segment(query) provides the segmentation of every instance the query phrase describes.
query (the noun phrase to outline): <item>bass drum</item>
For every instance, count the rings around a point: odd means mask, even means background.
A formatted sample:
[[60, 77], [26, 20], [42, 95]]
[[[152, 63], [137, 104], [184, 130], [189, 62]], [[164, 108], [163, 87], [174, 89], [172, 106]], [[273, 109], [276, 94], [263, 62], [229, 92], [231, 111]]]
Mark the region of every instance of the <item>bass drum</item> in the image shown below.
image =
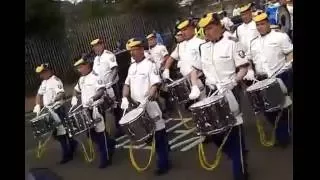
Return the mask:
[[281, 28], [281, 31], [289, 35], [290, 33], [291, 23], [292, 23], [290, 18], [290, 14], [287, 8], [288, 7], [282, 6], [280, 6], [278, 12], [279, 13], [278, 16], [279, 19], [278, 22]]

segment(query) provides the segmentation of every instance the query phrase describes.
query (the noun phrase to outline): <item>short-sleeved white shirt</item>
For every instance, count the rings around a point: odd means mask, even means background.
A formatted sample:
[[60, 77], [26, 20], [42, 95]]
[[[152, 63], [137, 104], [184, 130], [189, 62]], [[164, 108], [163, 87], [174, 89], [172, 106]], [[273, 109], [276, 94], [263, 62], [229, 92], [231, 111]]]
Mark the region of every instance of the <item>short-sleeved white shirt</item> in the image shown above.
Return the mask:
[[116, 59], [116, 57], [112, 52], [105, 50], [104, 51], [101, 56], [96, 56], [94, 60], [93, 69], [93, 70], [101, 79], [105, 85], [109, 84], [110, 83], [112, 85], [118, 82], [119, 79], [118, 74], [114, 82], [107, 82], [108, 78], [108, 76], [110, 76], [112, 71], [111, 69], [118, 66]]
[[104, 83], [99, 78], [99, 76], [92, 71], [88, 74], [79, 78], [79, 80], [74, 89], [78, 92], [81, 93], [81, 99], [83, 107], [87, 107], [90, 97], [91, 98], [97, 93], [98, 89], [105, 87]]
[[161, 66], [161, 62], [163, 61], [165, 56], [169, 54], [166, 47], [163, 45], [158, 44], [153, 47], [149, 49], [150, 54], [152, 58], [156, 64], [158, 70], [159, 70]]
[[177, 46], [175, 51], [170, 55], [173, 59], [179, 60], [180, 72], [181, 72], [183, 76], [187, 76], [192, 70], [192, 64], [196, 63], [195, 62], [200, 60], [199, 48], [200, 44], [204, 43], [206, 41], [194, 36], [192, 39], [183, 41]]
[[236, 76], [236, 67], [246, 64], [248, 61], [246, 57], [243, 49], [241, 45], [233, 40], [231, 40], [227, 37], [223, 37], [222, 39], [217, 42], [213, 43], [214, 42], [208, 42], [200, 46], [201, 56], [200, 63], [194, 64], [195, 68], [202, 70], [206, 78], [206, 81], [210, 84], [227, 84], [232, 82]]
[[293, 45], [290, 39], [287, 34], [281, 32], [277, 32], [271, 29], [271, 32], [264, 36], [260, 36], [253, 40], [250, 45], [250, 50], [248, 54], [248, 59], [252, 60], [255, 66], [256, 73], [261, 74], [266, 74], [270, 77], [271, 76], [282, 68], [286, 62], [286, 55], [293, 51]]
[[38, 90], [38, 94], [43, 96], [43, 102], [44, 106], [46, 106], [52, 104], [59, 93], [63, 93], [64, 91], [63, 84], [61, 80], [57, 77], [54, 75], [53, 75], [47, 80], [43, 80]]
[[259, 36], [259, 32], [257, 30], [256, 25], [254, 21], [252, 21], [247, 24], [244, 23], [239, 26], [234, 33], [235, 33], [235, 37], [237, 37], [242, 45], [246, 53], [249, 49], [249, 48], [251, 40], [252, 40], [258, 36]]

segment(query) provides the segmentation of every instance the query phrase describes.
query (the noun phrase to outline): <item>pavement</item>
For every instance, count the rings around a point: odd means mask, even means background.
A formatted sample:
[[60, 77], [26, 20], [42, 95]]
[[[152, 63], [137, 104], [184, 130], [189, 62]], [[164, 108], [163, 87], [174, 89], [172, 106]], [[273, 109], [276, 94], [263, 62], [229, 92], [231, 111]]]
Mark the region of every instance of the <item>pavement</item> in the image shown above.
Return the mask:
[[[231, 162], [227, 157], [223, 155], [220, 165], [212, 171], [207, 171], [201, 168], [198, 159], [197, 148], [195, 147], [188, 151], [182, 152], [178, 149], [170, 153], [173, 166], [172, 170], [167, 174], [160, 177], [154, 176], [153, 171], [155, 168], [155, 158], [151, 167], [146, 171], [139, 173], [133, 168], [130, 162], [128, 149], [118, 149], [115, 153], [112, 166], [102, 170], [97, 168], [98, 164], [97, 158], [91, 164], [84, 161], [82, 152], [78, 149], [74, 160], [67, 164], [63, 165], [56, 164], [60, 159], [60, 146], [54, 141], [50, 142], [43, 158], [36, 160], [34, 150], [36, 143], [33, 139], [32, 132], [26, 119], [25, 134], [25, 163], [28, 168], [48, 168], [55, 172], [66, 180], [99, 180], [103, 179], [130, 180], [161, 180], [181, 179], [185, 180], [189, 179], [210, 180], [214, 179], [219, 180], [232, 180], [232, 175]], [[244, 117], [245, 137], [249, 152], [248, 164], [250, 176], [250, 180], [289, 180], [293, 179], [293, 171], [292, 167], [293, 163], [292, 144], [285, 149], [274, 147], [270, 148], [264, 147], [260, 144], [253, 113], [246, 97], [242, 97], [242, 102], [241, 106], [244, 113]], [[141, 164], [145, 164], [150, 151], [146, 149], [134, 150], [137, 161]], [[217, 148], [214, 144], [207, 144], [205, 147], [208, 158], [212, 163]], [[168, 128], [177, 123], [177, 121], [169, 121]], [[178, 135], [174, 133], [170, 133], [169, 140]], [[270, 132], [270, 125], [266, 124], [266, 130]], [[183, 139], [187, 139], [195, 135], [189, 135]], [[179, 129], [185, 129], [182, 125]], [[189, 115], [184, 114], [185, 118]], [[172, 115], [174, 118], [176, 115]], [[179, 142], [183, 140], [182, 138]]]

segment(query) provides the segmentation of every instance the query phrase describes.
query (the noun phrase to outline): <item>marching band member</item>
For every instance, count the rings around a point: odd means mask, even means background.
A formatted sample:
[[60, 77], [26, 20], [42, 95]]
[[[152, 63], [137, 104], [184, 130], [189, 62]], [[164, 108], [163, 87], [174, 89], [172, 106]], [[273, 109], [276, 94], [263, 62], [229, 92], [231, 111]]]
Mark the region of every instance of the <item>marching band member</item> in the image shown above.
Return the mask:
[[251, 40], [259, 35], [255, 24], [252, 20], [252, 12], [251, 7], [252, 9], [252, 3], [250, 3], [241, 7], [240, 8], [241, 20], [242, 18], [243, 23], [238, 27], [234, 33], [234, 36], [239, 39], [239, 41], [243, 47], [245, 52], [247, 53], [249, 46]]
[[[244, 143], [243, 126], [242, 127], [243, 121], [239, 104], [241, 88], [239, 83], [246, 74], [247, 70], [248, 62], [244, 52], [239, 43], [236, 43], [232, 38], [224, 37], [223, 34], [223, 28], [217, 14], [210, 14], [205, 16], [200, 20], [198, 25], [204, 28], [206, 37], [209, 41], [200, 45], [200, 61], [196, 61], [193, 65], [194, 69], [191, 74], [192, 85], [197, 84], [197, 71], [202, 71], [206, 78], [206, 82], [211, 89], [216, 88], [220, 94], [224, 95], [228, 101], [230, 108], [237, 120], [225, 145], [222, 150], [232, 159], [233, 167], [233, 175], [235, 180], [246, 180], [248, 176], [246, 164], [246, 152]], [[219, 134], [216, 134], [211, 137], [217, 146], [220, 146], [225, 134], [224, 132]], [[189, 96], [190, 99], [195, 99], [199, 97], [201, 91], [192, 89], [192, 91]], [[239, 69], [236, 73], [236, 68]]]
[[222, 15], [222, 17], [221, 21], [225, 28], [229, 31], [230, 31], [232, 26], [234, 25], [230, 18], [228, 17], [227, 16], [227, 12], [225, 11], [220, 11], [222, 12], [218, 12]]
[[[248, 54], [248, 59], [252, 60], [254, 71], [258, 80], [262, 80], [270, 77], [274, 75], [287, 65], [286, 63], [293, 60], [293, 46], [288, 35], [284, 33], [271, 30], [269, 21], [266, 13], [261, 13], [253, 18], [257, 26], [257, 28], [260, 34], [259, 36], [251, 41], [250, 50]], [[290, 142], [290, 136], [288, 130], [288, 116], [288, 106], [292, 105], [291, 99], [287, 96], [285, 101], [284, 108], [276, 130], [276, 137], [278, 145], [282, 147], [286, 147]], [[287, 70], [275, 77], [280, 78], [286, 87], [282, 87], [284, 93], [288, 92], [288, 93], [292, 92], [293, 84], [293, 72], [291, 67]], [[280, 111], [281, 110], [273, 112], [265, 112], [265, 115], [269, 121], [273, 124], [275, 123], [275, 120]], [[254, 74], [250, 75], [252, 76], [245, 77], [249, 80], [254, 79]], [[282, 84], [280, 81], [280, 85]]]
[[[92, 65], [88, 61], [88, 60], [85, 56], [77, 61], [76, 61], [74, 65], [77, 69], [81, 75], [78, 82], [74, 88], [74, 96], [81, 94], [81, 100], [83, 108], [90, 108], [93, 102], [99, 99], [103, 96], [106, 89], [105, 83], [99, 77], [92, 69]], [[100, 154], [100, 163], [99, 168], [104, 168], [112, 164], [112, 158], [114, 145], [112, 141], [111, 142], [109, 136], [106, 132], [104, 120], [103, 120], [96, 124], [95, 128], [91, 129], [90, 130], [91, 137], [93, 142], [97, 143]], [[74, 106], [78, 103], [74, 100], [70, 102]], [[104, 116], [104, 112], [99, 112], [102, 113]]]
[[[120, 100], [121, 97], [120, 90], [118, 83], [119, 79], [118, 72], [118, 65], [116, 60], [116, 56], [111, 52], [105, 49], [105, 46], [101, 39], [94, 39], [90, 44], [96, 56], [94, 59], [93, 70], [103, 81], [106, 87], [107, 94], [116, 101], [116, 100]], [[119, 123], [120, 120], [122, 115], [122, 111], [121, 108], [116, 105], [117, 106], [113, 109], [116, 122], [116, 127], [118, 132], [115, 136], [119, 136], [122, 134], [121, 131]]]
[[[42, 64], [36, 68], [36, 73], [39, 74], [42, 81], [36, 97], [36, 104], [33, 111], [38, 114], [40, 113], [41, 106], [48, 106], [52, 105], [57, 102], [62, 104], [65, 94], [62, 81], [57, 77], [56, 77], [48, 66], [48, 64]], [[73, 155], [77, 146], [77, 142], [71, 138], [66, 135], [66, 131], [62, 124], [60, 124], [53, 133], [53, 135], [58, 142], [59, 140], [62, 150], [62, 159], [59, 164], [64, 164], [68, 162], [73, 159]], [[65, 110], [63, 106], [62, 106], [55, 110], [53, 110], [57, 113], [61, 120], [65, 118], [66, 114]]]
[[[194, 29], [195, 29], [195, 24], [192, 23], [192, 19], [188, 19], [183, 21], [176, 27], [181, 31], [183, 38], [183, 42], [179, 43], [177, 50], [172, 53], [168, 59], [166, 63], [164, 73], [163, 71], [162, 77], [165, 79], [170, 79], [170, 75], [169, 70], [174, 60], [178, 60], [178, 66], [180, 69], [181, 74], [186, 77], [187, 76], [188, 78], [192, 70], [192, 65], [195, 61], [199, 61], [199, 45], [205, 42], [205, 40], [200, 39], [196, 37]], [[190, 87], [193, 89], [200, 89], [201, 91], [201, 96], [205, 98], [205, 88], [203, 84], [199, 78], [197, 85]], [[194, 87], [197, 86], [199, 87]]]
[[[162, 117], [162, 113], [159, 106], [155, 100], [156, 99], [158, 86], [161, 82], [159, 72], [156, 68], [156, 64], [149, 58], [144, 57], [144, 48], [141, 40], [134, 39], [127, 43], [128, 50], [130, 50], [131, 55], [135, 62], [131, 64], [128, 71], [128, 75], [125, 81], [125, 84], [123, 88], [123, 96], [121, 106], [122, 109], [127, 109], [129, 105], [128, 98], [133, 101], [146, 105], [146, 110], [149, 115], [151, 119], [155, 120], [156, 125], [155, 140], [156, 152], [158, 157], [156, 174], [161, 175], [167, 173], [170, 168], [169, 161], [169, 148], [167, 136], [165, 127], [165, 123]], [[145, 100], [148, 96], [149, 102]]]
[[160, 73], [160, 71], [169, 56], [169, 54], [166, 47], [164, 45], [160, 44], [157, 43], [156, 39], [156, 35], [152, 33], [148, 35], [147, 34], [146, 38], [148, 41], [149, 51], [152, 58], [155, 61], [157, 69], [158, 69]]

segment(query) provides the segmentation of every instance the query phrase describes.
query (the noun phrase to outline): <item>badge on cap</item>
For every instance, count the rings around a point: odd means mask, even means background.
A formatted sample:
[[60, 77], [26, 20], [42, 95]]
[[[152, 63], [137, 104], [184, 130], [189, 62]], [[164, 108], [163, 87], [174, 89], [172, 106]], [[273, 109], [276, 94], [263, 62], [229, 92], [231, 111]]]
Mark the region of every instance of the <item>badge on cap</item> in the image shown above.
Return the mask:
[[62, 85], [60, 83], [58, 86], [58, 89], [62, 89]]
[[238, 55], [242, 58], [244, 58], [246, 56], [244, 51], [243, 50], [239, 50], [241, 51], [238, 51]]
[[102, 80], [98, 80], [98, 84], [101, 85], [103, 84], [103, 81]]

